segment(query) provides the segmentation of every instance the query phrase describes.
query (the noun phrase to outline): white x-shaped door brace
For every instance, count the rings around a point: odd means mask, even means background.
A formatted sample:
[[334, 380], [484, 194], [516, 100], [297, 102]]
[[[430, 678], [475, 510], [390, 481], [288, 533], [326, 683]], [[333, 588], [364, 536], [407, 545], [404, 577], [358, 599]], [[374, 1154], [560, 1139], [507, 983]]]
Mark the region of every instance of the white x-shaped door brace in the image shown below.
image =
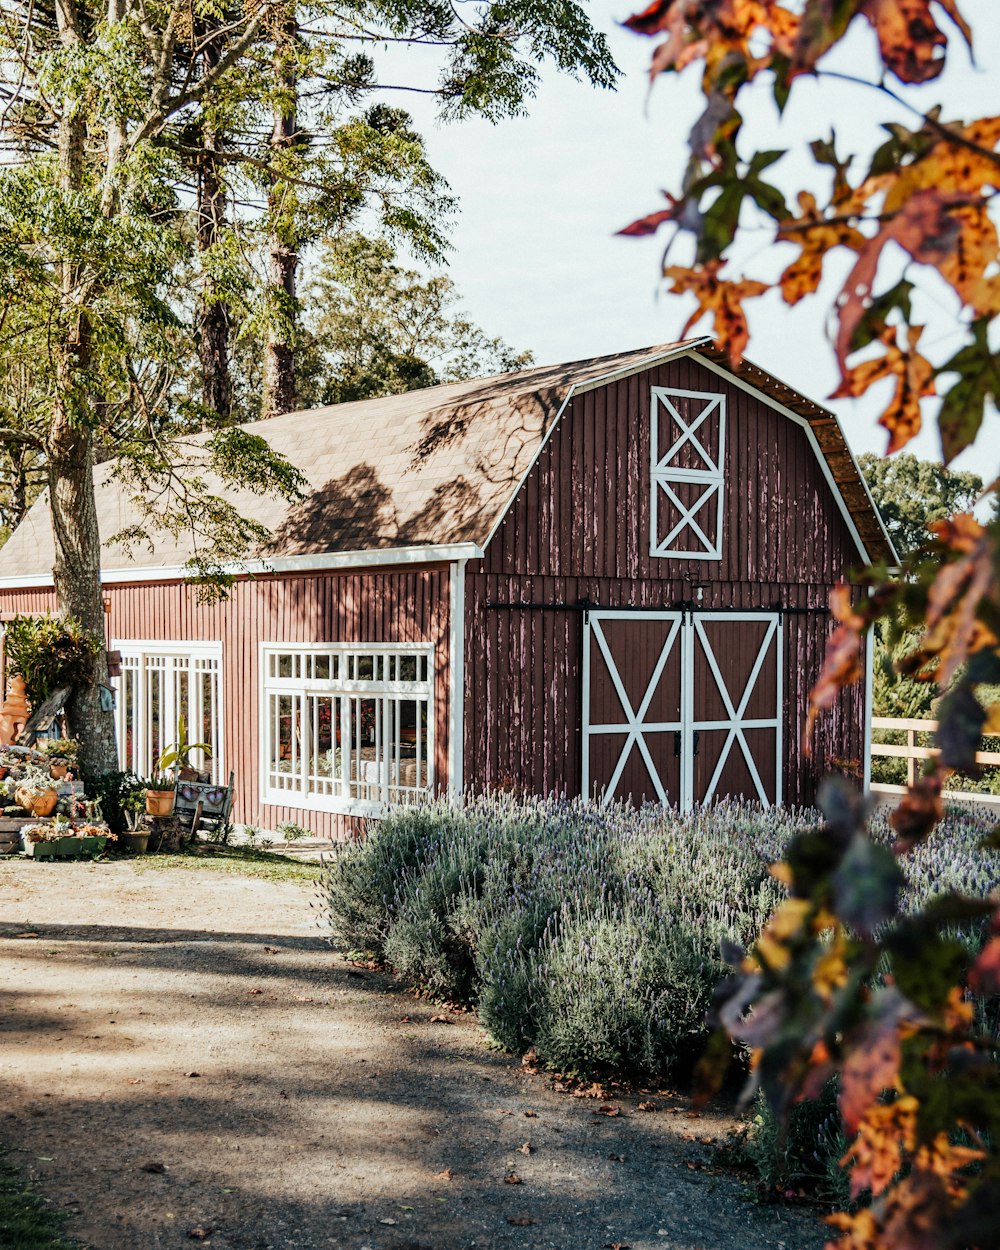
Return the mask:
[[[644, 737], [646, 732], [661, 732], [681, 729], [681, 722], [647, 722], [645, 718], [664, 670], [680, 631], [681, 617], [679, 613], [673, 616], [669, 630], [638, 708], [634, 708], [625, 688], [598, 617], [592, 616], [590, 622], [592, 638], [597, 644], [622, 707], [625, 723], [589, 725], [588, 735], [625, 734], [624, 743], [611, 777], [602, 795], [602, 805], [611, 802], [633, 746], [637, 746], [646, 766], [660, 802], [665, 805], [669, 801]], [[589, 689], [584, 696], [589, 699]]]
[[[613, 800], [633, 747], [639, 749], [660, 803], [677, 801], [683, 810], [689, 810], [694, 802], [707, 803], [713, 798], [734, 744], [738, 742], [760, 801], [765, 805], [780, 803], [782, 651], [779, 613], [695, 613], [685, 621], [680, 611], [648, 614], [623, 609], [589, 612], [583, 664], [583, 795], [592, 797], [590, 770], [590, 740], [596, 736], [621, 736], [622, 746], [602, 794], [602, 804]], [[603, 621], [669, 620], [669, 629], [640, 702], [634, 707], [608, 644]], [[712, 619], [730, 624], [765, 623], [764, 635], [742, 690], [737, 694], [729, 690], [704, 626]], [[681, 732], [681, 761], [679, 794], [667, 795], [644, 736], [650, 732]], [[590, 723], [591, 655], [595, 648], [602, 658], [622, 709], [623, 719], [614, 723]], [[646, 719], [669, 658], [678, 645], [680, 649], [680, 719], [657, 723]], [[705, 793], [694, 794], [694, 733], [701, 730], [724, 730], [728, 731]], [[709, 720], [704, 717], [704, 704], [693, 684], [695, 647], [700, 646], [723, 704], [724, 719]], [[744, 733], [747, 729], [774, 729], [774, 795], [769, 794]], [[746, 714], [771, 649], [775, 656], [774, 716], [749, 719]]]
[[715, 721], [692, 720], [693, 730], [727, 729], [728, 733], [709, 784], [699, 801], [706, 804], [713, 797], [724, 767], [735, 742], [739, 742], [742, 753], [761, 802], [766, 806], [770, 805], [771, 799], [762, 781], [752, 752], [744, 735], [744, 729], [761, 728], [777, 728], [780, 711], [780, 700], [776, 700], [774, 717], [749, 719], [745, 715], [761, 671], [778, 630], [778, 617], [770, 619], [750, 674], [736, 706], [721, 672], [713, 649], [706, 635], [702, 618], [695, 616], [694, 629], [729, 718]]

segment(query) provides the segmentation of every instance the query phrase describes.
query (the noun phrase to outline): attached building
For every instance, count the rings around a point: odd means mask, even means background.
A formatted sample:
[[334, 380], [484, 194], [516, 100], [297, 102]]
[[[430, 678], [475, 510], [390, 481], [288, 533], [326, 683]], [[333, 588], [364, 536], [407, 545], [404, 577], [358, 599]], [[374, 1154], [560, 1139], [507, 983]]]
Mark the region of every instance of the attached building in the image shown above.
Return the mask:
[[[240, 573], [227, 602], [206, 606], [184, 581], [185, 540], [158, 539], [154, 557], [128, 560], [106, 543], [103, 559], [111, 645], [122, 653], [116, 712], [122, 764], [148, 774], [184, 714], [189, 736], [213, 743], [216, 776], [236, 775], [235, 819], [271, 828], [290, 820], [327, 834], [344, 834], [354, 820], [423, 794], [509, 788], [529, 792], [641, 798], [689, 807], [729, 793], [773, 803], [809, 803], [822, 772], [850, 761], [867, 775], [870, 684], [845, 693], [833, 713], [821, 719], [811, 759], [801, 750], [801, 723], [829, 632], [828, 593], [850, 567], [895, 556], [834, 416], [747, 362], [735, 371], [704, 339], [287, 415], [249, 427], [304, 471], [310, 490], [295, 505], [239, 494], [234, 500], [273, 531], [269, 549]], [[0, 614], [52, 610], [52, 529], [42, 496], [0, 555]], [[98, 516], [106, 540], [138, 518], [105, 464], [96, 470]]]

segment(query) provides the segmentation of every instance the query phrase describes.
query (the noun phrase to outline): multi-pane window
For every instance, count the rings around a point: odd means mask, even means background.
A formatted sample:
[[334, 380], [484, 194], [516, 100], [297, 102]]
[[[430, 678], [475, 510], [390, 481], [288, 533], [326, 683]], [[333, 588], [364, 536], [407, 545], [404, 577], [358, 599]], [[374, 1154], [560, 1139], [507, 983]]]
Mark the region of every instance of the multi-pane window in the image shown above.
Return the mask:
[[262, 696], [263, 798], [270, 803], [375, 815], [388, 803], [408, 802], [431, 793], [433, 781], [433, 647], [421, 645], [389, 644], [350, 645], [336, 644], [296, 646], [278, 644], [262, 648]]
[[145, 642], [118, 640], [113, 645], [121, 654], [121, 676], [112, 680], [116, 689], [115, 716], [120, 766], [145, 777], [153, 773], [163, 752], [183, 736], [188, 743], [205, 743], [212, 749], [210, 762], [201, 749], [192, 752], [191, 763], [194, 768], [210, 770], [215, 782], [222, 776], [221, 745], [222, 702], [221, 683], [221, 643], [171, 642]]
[[650, 555], [674, 558], [719, 560], [722, 552], [725, 433], [725, 396], [654, 386], [651, 398], [651, 412]]

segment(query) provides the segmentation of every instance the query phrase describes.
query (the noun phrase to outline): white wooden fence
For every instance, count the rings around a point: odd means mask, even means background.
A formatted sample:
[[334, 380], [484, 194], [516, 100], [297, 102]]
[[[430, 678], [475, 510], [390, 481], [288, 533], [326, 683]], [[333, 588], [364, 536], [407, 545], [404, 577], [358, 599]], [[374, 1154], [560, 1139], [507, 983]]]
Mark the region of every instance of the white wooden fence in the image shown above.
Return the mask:
[[[871, 752], [873, 756], [904, 758], [907, 762], [907, 785], [914, 784], [918, 776], [918, 761], [936, 757], [940, 753], [938, 748], [917, 745], [916, 739], [919, 734], [929, 734], [936, 730], [938, 721], [930, 719], [919, 719], [872, 717], [872, 730], [891, 730], [905, 732], [906, 742], [897, 744], [871, 742]], [[974, 757], [978, 764], [1000, 766], [1000, 752], [979, 751]], [[894, 791], [902, 787], [872, 786], [873, 790]]]

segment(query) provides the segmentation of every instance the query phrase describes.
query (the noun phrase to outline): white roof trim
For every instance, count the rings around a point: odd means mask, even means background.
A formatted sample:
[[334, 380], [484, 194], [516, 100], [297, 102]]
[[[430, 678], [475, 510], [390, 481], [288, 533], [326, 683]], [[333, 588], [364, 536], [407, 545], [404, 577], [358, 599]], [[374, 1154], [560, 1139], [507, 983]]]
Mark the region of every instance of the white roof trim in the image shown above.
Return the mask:
[[[239, 562], [224, 566], [224, 572], [237, 576], [277, 573], [296, 573], [446, 562], [482, 557], [484, 550], [473, 543], [446, 544], [315, 553], [291, 556], [276, 556], [270, 559]], [[102, 569], [101, 580], [103, 585], [188, 580], [191, 571], [183, 566], [137, 566], [123, 569]], [[0, 578], [0, 590], [53, 586], [54, 580], [51, 572]]]
[[710, 336], [701, 336], [675, 346], [668, 350], [647, 356], [641, 360], [596, 376], [585, 381], [572, 384], [536, 451], [482, 545], [484, 549], [489, 546], [517, 498], [520, 491], [538, 462], [569, 404], [575, 396], [615, 382], [657, 366], [688, 353], [693, 349], [712, 343]]

